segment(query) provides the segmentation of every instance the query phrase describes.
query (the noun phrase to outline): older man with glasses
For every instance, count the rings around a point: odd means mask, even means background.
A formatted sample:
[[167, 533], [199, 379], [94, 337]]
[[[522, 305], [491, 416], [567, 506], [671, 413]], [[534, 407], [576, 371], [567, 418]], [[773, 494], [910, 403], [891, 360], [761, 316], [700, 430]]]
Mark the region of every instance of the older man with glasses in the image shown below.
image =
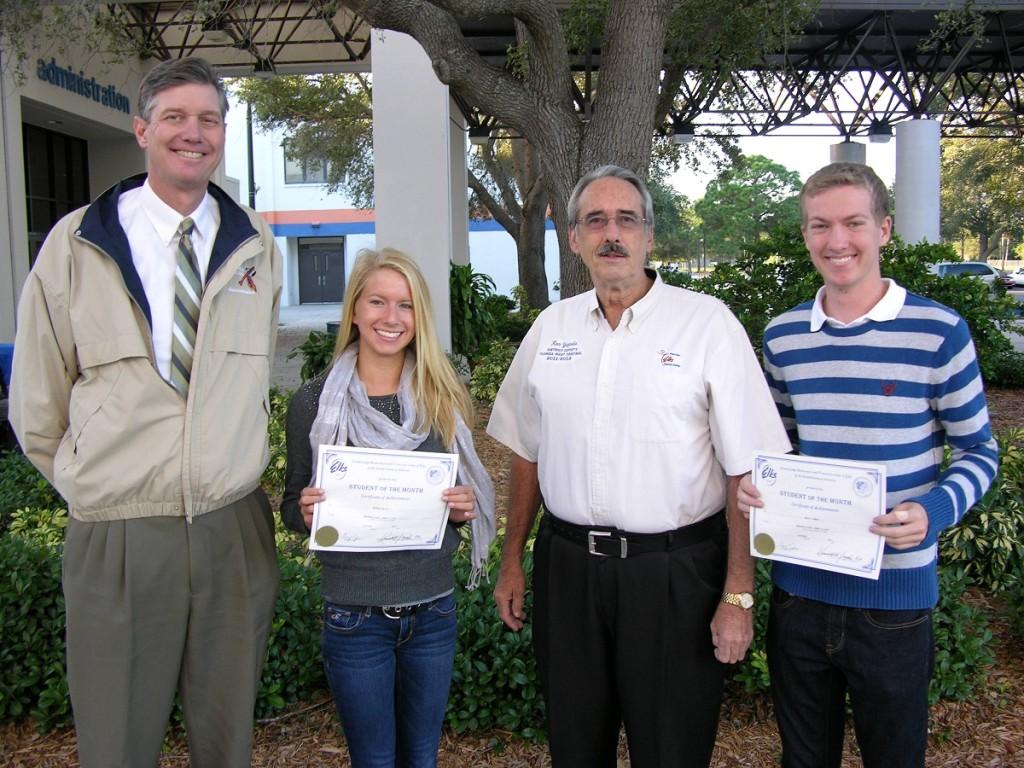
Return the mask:
[[550, 748], [554, 768], [615, 767], [619, 727], [624, 722], [633, 768], [708, 766], [714, 745], [725, 665], [741, 661], [752, 638], [753, 574], [746, 519], [735, 508], [735, 483], [750, 467], [754, 450], [787, 451], [791, 448], [744, 330], [719, 300], [667, 285], [645, 264], [653, 244], [654, 214], [650, 194], [636, 174], [615, 166], [602, 166], [580, 179], [569, 201], [570, 244], [589, 269], [594, 290], [553, 305], [541, 315], [522, 344], [499, 393], [487, 431], [512, 450], [511, 493], [503, 557], [495, 597], [503, 622], [516, 631], [525, 625], [522, 555], [542, 499], [545, 507], [534, 550], [534, 645], [547, 707]]

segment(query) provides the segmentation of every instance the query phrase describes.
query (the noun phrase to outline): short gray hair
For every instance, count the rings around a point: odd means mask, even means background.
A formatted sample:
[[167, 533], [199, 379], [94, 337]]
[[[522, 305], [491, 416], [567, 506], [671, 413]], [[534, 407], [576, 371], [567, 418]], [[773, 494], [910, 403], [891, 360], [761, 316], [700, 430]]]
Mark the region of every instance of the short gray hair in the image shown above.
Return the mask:
[[224, 119], [228, 110], [228, 100], [223, 83], [206, 60], [198, 57], [187, 57], [163, 61], [147, 73], [140, 84], [138, 103], [139, 115], [147, 124], [150, 119], [154, 101], [159, 93], [173, 87], [189, 84], [209, 85], [215, 88], [219, 97], [221, 118]]
[[593, 169], [579, 180], [573, 190], [568, 203], [568, 213], [570, 226], [575, 226], [579, 213], [579, 200], [584, 190], [593, 182], [603, 178], [616, 178], [626, 181], [636, 188], [643, 200], [645, 222], [647, 227], [653, 229], [654, 225], [654, 211], [652, 198], [643, 180], [632, 171], [616, 165], [606, 164]]

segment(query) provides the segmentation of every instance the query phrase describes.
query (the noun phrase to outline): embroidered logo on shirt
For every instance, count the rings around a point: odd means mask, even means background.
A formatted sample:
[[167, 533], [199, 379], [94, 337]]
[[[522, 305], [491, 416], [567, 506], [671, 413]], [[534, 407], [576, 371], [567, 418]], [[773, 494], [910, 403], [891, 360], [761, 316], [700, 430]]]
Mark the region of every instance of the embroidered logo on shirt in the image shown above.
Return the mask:
[[580, 349], [579, 342], [575, 340], [568, 341], [556, 340], [552, 340], [546, 349], [540, 351], [539, 356], [546, 361], [555, 362], [567, 362], [582, 355], [582, 350]]
[[882, 382], [881, 387], [884, 395], [889, 396], [893, 395], [896, 389], [896, 383], [891, 381], [889, 382]]
[[677, 361], [681, 355], [677, 353], [663, 350], [659, 350], [657, 354], [659, 355], [661, 365], [665, 367], [680, 367], [680, 365]]
[[255, 280], [257, 272], [256, 267], [252, 265], [242, 265], [236, 272], [228, 286], [228, 293], [238, 293], [248, 295], [255, 295], [257, 292], [257, 285]]

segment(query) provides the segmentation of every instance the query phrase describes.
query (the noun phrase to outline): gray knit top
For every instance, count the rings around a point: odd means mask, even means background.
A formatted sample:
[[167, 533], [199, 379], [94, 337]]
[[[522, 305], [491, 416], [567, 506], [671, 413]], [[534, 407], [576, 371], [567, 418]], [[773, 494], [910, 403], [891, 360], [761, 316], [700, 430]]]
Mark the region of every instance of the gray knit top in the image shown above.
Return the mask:
[[[454, 588], [452, 557], [461, 539], [454, 526], [449, 523], [440, 549], [361, 553], [316, 551], [321, 564], [321, 594], [327, 602], [348, 606], [400, 606], [424, 602], [451, 592]], [[310, 441], [310, 431], [317, 414], [320, 396], [326, 379], [326, 373], [309, 381], [297, 390], [288, 409], [286, 424], [287, 462], [284, 494], [281, 506], [282, 521], [289, 528], [308, 535], [298, 503], [301, 490], [312, 483], [314, 463]], [[445, 448], [436, 434], [432, 433], [416, 450], [445, 453]], [[391, 411], [393, 400], [386, 398], [371, 398], [371, 404], [394, 421], [398, 415]]]

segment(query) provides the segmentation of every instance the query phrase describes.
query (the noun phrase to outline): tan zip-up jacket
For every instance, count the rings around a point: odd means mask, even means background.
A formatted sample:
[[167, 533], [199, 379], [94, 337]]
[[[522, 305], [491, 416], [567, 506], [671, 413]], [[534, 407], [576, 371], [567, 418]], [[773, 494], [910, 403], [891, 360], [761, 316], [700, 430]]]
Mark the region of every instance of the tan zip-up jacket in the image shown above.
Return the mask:
[[64, 217], [49, 234], [21, 294], [8, 415], [26, 455], [66, 499], [72, 516], [85, 522], [156, 516], [197, 516], [223, 507], [255, 490], [268, 460], [269, 377], [276, 335], [281, 285], [281, 258], [268, 225], [255, 213], [239, 206], [213, 185], [208, 189], [220, 207], [221, 223], [213, 248], [203, 296], [188, 399], [184, 400], [157, 371], [153, 351], [149, 306], [117, 216], [117, 201], [121, 192], [143, 183], [144, 175], [125, 180], [88, 206]]

